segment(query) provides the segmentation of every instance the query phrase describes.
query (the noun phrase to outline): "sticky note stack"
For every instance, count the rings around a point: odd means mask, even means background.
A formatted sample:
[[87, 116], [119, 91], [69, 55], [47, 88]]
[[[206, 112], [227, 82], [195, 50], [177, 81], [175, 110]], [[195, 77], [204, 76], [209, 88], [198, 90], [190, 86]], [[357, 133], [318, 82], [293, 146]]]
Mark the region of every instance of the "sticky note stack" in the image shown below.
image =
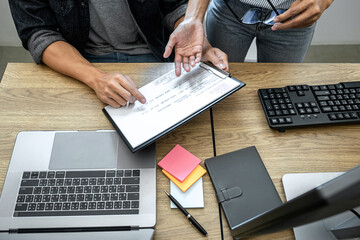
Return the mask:
[[157, 164], [162, 168], [162, 172], [174, 183], [184, 192], [189, 188], [201, 177], [206, 173], [206, 170], [198, 164], [202, 161], [179, 145], [177, 145]]

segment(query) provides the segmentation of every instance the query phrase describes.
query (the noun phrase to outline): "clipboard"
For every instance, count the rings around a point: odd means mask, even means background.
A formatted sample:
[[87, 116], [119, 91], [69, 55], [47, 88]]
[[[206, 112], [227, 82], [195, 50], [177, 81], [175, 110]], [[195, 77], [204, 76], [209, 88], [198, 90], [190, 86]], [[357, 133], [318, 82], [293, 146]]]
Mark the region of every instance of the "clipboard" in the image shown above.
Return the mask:
[[201, 62], [189, 72], [184, 73], [179, 77], [175, 76], [174, 69], [140, 88], [139, 90], [147, 99], [146, 103], [142, 104], [137, 101], [133, 104], [126, 107], [114, 108], [109, 105], [103, 108], [103, 112], [118, 133], [133, 153], [146, 147], [168, 133], [172, 131], [213, 106], [219, 102], [245, 86], [245, 83], [233, 77], [228, 73], [216, 67], [210, 63]]

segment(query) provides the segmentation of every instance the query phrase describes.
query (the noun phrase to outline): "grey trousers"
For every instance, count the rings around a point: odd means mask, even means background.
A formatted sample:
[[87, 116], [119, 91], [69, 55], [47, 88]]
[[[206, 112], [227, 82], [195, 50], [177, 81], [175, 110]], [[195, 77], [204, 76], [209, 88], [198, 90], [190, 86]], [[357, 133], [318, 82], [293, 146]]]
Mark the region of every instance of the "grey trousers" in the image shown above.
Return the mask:
[[[243, 62], [250, 46], [254, 38], [256, 38], [257, 54], [257, 62], [286, 62], [290, 63], [303, 62], [304, 58], [312, 40], [316, 24], [306, 28], [272, 31], [270, 26], [260, 23], [250, 25], [239, 22], [231, 12], [223, 0], [212, 0], [209, 7], [206, 22], [206, 30], [208, 39], [211, 45], [220, 49], [229, 55], [229, 62]], [[257, 7], [242, 3], [238, 0], [226, 0], [229, 5], [240, 19], [249, 9]], [[261, 21], [265, 20], [270, 14], [272, 10], [262, 9]]]

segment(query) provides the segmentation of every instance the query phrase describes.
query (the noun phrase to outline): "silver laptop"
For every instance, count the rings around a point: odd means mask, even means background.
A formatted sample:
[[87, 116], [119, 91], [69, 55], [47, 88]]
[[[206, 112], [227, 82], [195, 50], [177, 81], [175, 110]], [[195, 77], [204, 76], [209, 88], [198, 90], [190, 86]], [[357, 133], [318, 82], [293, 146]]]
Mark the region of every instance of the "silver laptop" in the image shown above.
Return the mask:
[[50, 235], [54, 239], [149, 239], [153, 236], [156, 219], [156, 158], [155, 145], [150, 146], [136, 153], [131, 153], [115, 131], [86, 131], [82, 132], [74, 131], [34, 131], [30, 132], [20, 132], [17, 137], [0, 199], [0, 239], [48, 239]]

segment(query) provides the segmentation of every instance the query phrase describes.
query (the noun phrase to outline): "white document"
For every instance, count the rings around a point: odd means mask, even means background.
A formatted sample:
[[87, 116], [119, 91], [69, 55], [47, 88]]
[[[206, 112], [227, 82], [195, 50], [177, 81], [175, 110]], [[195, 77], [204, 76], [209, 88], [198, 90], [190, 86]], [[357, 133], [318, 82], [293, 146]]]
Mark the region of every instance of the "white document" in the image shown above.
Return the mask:
[[105, 109], [120, 132], [127, 140], [130, 145], [134, 149], [154, 138], [156, 139], [161, 136], [165, 132], [193, 115], [240, 85], [244, 85], [242, 82], [232, 79], [221, 73], [216, 71], [217, 74], [198, 65], [188, 73], [183, 73], [180, 77], [176, 77], [174, 70], [167, 73], [144, 86], [138, 90], [145, 96], [147, 101], [144, 105], [138, 101], [126, 107], [114, 108], [106, 105]]
[[[201, 177], [185, 192], [184, 192], [180, 189], [170, 180], [170, 192], [173, 197], [185, 208], [203, 208], [204, 206], [203, 188], [203, 184], [202, 177]], [[171, 205], [171, 208], [177, 208], [175, 204], [170, 201]]]

